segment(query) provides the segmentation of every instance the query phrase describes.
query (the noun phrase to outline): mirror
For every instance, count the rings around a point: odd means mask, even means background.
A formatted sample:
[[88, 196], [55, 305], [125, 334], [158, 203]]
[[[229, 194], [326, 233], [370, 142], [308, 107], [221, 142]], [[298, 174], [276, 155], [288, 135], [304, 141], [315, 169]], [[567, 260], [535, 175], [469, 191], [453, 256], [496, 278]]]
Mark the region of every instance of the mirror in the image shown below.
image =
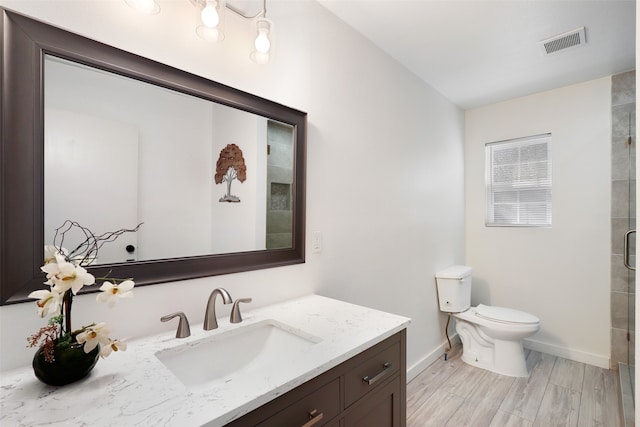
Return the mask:
[[[42, 247], [52, 241], [55, 228], [72, 218], [96, 232], [111, 231], [144, 223], [138, 232], [122, 236], [108, 251], [107, 244], [89, 270], [97, 276], [133, 277], [138, 285], [144, 285], [286, 265], [304, 262], [304, 207], [306, 124], [305, 113], [105, 45], [5, 10], [1, 30], [4, 67], [2, 78], [2, 177], [0, 292], [1, 304], [25, 301], [29, 292], [41, 286]], [[243, 170], [228, 188], [218, 163], [224, 149], [241, 150]]]
[[[292, 247], [291, 190], [293, 182], [293, 126], [238, 109], [45, 54], [44, 63], [44, 242], [53, 242], [55, 230], [69, 218], [98, 233], [143, 225], [136, 233], [126, 233], [102, 248], [92, 265]], [[234, 144], [240, 152], [242, 177], [226, 180], [228, 169], [216, 168], [220, 153], [230, 144]], [[91, 194], [104, 213], [97, 216], [94, 204], [77, 203], [78, 194]], [[80, 236], [67, 235], [65, 241], [69, 249], [81, 244]]]

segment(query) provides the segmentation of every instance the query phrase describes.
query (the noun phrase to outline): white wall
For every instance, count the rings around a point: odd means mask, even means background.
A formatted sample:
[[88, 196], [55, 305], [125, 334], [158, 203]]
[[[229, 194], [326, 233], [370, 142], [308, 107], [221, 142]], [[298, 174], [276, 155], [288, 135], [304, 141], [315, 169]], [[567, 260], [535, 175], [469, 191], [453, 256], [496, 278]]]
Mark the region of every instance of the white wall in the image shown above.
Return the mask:
[[[466, 260], [474, 269], [472, 304], [483, 303], [520, 309], [534, 314], [541, 319], [541, 329], [526, 345], [546, 352], [608, 368], [610, 353], [610, 287], [611, 125], [611, 79], [608, 77], [466, 111], [465, 173], [466, 227]], [[485, 227], [484, 222], [484, 147], [485, 143], [552, 132], [553, 202], [553, 224], [551, 228], [529, 228]]]
[[[138, 288], [134, 299], [124, 301], [112, 310], [97, 305], [91, 295], [78, 297], [74, 305], [75, 325], [104, 320], [115, 324], [114, 338], [138, 337], [176, 327], [159, 321], [160, 316], [180, 309], [186, 313], [194, 326], [203, 320], [206, 299], [213, 288], [224, 285], [235, 298], [252, 297], [254, 302], [244, 310], [313, 292], [411, 317], [413, 321], [408, 332], [408, 365], [424, 364], [443, 342], [443, 319], [438, 310], [433, 272], [451, 264], [464, 262], [463, 112], [313, 1], [269, 1], [269, 16], [275, 23], [273, 60], [266, 66], [257, 66], [248, 60], [251, 39], [247, 23], [229, 16], [224, 44], [211, 46], [195, 37], [193, 29], [193, 11], [188, 0], [160, 1], [163, 11], [157, 16], [137, 16], [123, 1], [22, 1], [0, 0], [0, 4], [115, 46], [308, 112], [307, 197], [307, 262], [301, 265]], [[0, 370], [29, 364], [34, 350], [25, 348], [26, 338], [43, 324], [32, 303], [0, 307]], [[314, 230], [323, 232], [324, 250], [319, 254], [311, 253], [309, 237]], [[99, 363], [117, 363], [116, 355]], [[228, 313], [228, 307], [220, 307], [219, 314]]]

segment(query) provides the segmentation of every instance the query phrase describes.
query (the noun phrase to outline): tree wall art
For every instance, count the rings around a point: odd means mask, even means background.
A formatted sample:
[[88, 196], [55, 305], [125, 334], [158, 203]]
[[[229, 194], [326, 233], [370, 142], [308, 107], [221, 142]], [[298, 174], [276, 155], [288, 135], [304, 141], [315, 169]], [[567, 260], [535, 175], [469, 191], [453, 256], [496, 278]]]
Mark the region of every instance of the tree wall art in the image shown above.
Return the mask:
[[229, 144], [221, 150], [219, 157], [216, 163], [215, 183], [218, 184], [226, 183], [227, 190], [225, 195], [219, 199], [219, 202], [231, 202], [235, 203], [240, 202], [239, 197], [231, 194], [231, 184], [236, 179], [241, 182], [246, 181], [246, 166], [242, 151], [236, 144]]

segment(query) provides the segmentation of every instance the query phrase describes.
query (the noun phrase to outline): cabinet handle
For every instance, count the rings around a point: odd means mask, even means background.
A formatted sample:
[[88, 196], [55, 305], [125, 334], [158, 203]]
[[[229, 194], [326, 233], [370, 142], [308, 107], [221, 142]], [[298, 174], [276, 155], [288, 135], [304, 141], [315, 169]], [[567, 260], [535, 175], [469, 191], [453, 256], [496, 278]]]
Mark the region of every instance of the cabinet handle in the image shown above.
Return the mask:
[[387, 374], [392, 366], [391, 362], [387, 362], [383, 364], [383, 370], [376, 375], [372, 378], [369, 378], [368, 374], [367, 376], [363, 377], [362, 381], [369, 385], [373, 384], [378, 381]]
[[323, 419], [323, 414], [322, 412], [318, 413], [319, 412], [315, 409], [308, 413], [309, 421], [305, 423], [302, 427], [311, 427], [315, 425]]

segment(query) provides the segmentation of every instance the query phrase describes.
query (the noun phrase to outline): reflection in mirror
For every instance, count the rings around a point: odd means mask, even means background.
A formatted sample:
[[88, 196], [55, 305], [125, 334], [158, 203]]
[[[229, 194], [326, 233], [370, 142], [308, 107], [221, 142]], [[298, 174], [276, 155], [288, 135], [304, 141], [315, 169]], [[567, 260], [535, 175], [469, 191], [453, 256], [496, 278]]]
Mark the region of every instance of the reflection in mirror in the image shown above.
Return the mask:
[[292, 210], [293, 164], [293, 130], [291, 126], [269, 120], [267, 128], [268, 139], [267, 152], [267, 188], [266, 243], [267, 249], [277, 249], [290, 247], [292, 240]]
[[[87, 268], [94, 276], [135, 277], [138, 286], [305, 263], [305, 223], [306, 113], [69, 32], [0, 8], [1, 89], [0, 179], [0, 305], [29, 301], [27, 294], [42, 287], [43, 246], [52, 242], [54, 229], [70, 218], [99, 233], [142, 224], [138, 232], [127, 236], [130, 240], [100, 252], [101, 259]], [[229, 165], [219, 167], [220, 152], [234, 143], [242, 152], [242, 168], [229, 190], [216, 172], [240, 160], [224, 157]], [[233, 191], [232, 203], [218, 201]], [[65, 241], [64, 246], [72, 249], [72, 242]]]
[[[45, 242], [52, 242], [55, 229], [69, 218], [98, 233], [144, 224], [137, 233], [128, 233], [109, 245], [105, 245], [93, 265], [292, 247], [293, 127], [261, 116], [52, 56], [45, 55], [45, 207], [44, 218]], [[219, 202], [227, 186], [215, 184], [216, 164], [221, 150], [229, 144], [235, 144], [241, 149], [247, 173], [244, 181], [233, 180], [231, 188], [239, 203]], [[92, 194], [92, 203], [83, 203], [78, 196]], [[71, 248], [80, 243], [68, 239], [66, 245]]]

